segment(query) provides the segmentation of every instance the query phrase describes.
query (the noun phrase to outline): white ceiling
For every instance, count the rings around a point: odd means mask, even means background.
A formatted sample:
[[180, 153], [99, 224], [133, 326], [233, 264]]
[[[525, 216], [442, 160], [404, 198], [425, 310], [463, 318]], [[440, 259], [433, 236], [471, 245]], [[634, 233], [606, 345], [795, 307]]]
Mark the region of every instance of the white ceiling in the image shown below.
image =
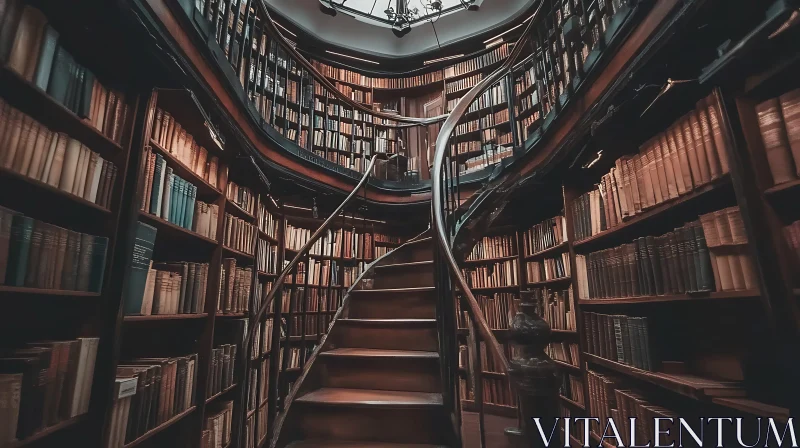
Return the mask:
[[[334, 18], [319, 11], [319, 0], [265, 0], [273, 12], [280, 14], [282, 18], [275, 17], [277, 21], [288, 20], [305, 32], [336, 46], [365, 54], [391, 58], [409, 57], [437, 49], [439, 44], [443, 46], [473, 35], [496, 29], [518, 17], [525, 12], [534, 4], [535, 0], [485, 0], [478, 11], [459, 11], [439, 17], [435, 24], [435, 33], [431, 24], [426, 22], [415, 25], [409, 33], [401, 38], [396, 37], [388, 28], [353, 18], [340, 11]], [[386, 10], [387, 0], [377, 0], [380, 4], [375, 4], [375, 10]]]

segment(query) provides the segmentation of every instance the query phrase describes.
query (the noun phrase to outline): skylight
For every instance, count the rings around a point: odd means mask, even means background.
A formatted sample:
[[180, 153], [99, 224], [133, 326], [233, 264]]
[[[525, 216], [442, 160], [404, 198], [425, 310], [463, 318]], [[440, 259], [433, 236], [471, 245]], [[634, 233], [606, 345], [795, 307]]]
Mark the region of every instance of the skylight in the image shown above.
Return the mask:
[[[333, 9], [353, 15], [357, 18], [372, 22], [377, 21], [387, 25], [393, 25], [393, 15], [401, 11], [413, 12], [416, 8], [416, 14], [410, 14], [409, 24], [413, 25], [431, 20], [436, 20], [439, 16], [465, 9], [461, 0], [405, 0], [405, 5], [402, 4], [403, 0], [319, 0], [326, 5], [330, 5]], [[442, 5], [440, 9], [432, 8], [432, 2], [438, 2]], [[386, 13], [391, 9], [392, 15]]]

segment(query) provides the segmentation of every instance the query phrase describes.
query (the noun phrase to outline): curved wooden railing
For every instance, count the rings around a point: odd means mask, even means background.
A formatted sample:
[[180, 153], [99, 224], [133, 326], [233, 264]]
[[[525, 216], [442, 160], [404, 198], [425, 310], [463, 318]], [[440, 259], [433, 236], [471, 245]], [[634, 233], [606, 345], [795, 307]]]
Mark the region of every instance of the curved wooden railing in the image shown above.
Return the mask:
[[[525, 118], [524, 138], [518, 139], [518, 143], [528, 143], [529, 137], [541, 138], [573, 96], [583, 85], [590, 71], [596, 67], [605, 50], [631, 12], [630, 6], [636, 2], [563, 0], [540, 3], [508, 58], [495, 70], [463, 95], [442, 125], [436, 141], [431, 173], [432, 185], [431, 218], [436, 247], [437, 285], [440, 332], [446, 338], [456, 338], [455, 322], [447, 316], [455, 311], [457, 300], [461, 303], [469, 333], [469, 372], [471, 376], [475, 407], [479, 415], [480, 443], [484, 447], [481, 353], [478, 338], [484, 342], [490, 355], [496, 363], [514, 382], [514, 392], [521, 395], [537, 389], [535, 399], [519, 397], [520, 428], [525, 428], [535, 408], [541, 413], [535, 415], [547, 418], [557, 418], [557, 386], [552, 377], [557, 369], [547, 356], [534, 350], [527, 351], [527, 356], [534, 357], [517, 363], [510, 362], [486, 320], [470, 284], [462, 273], [454, 253], [456, 236], [467, 211], [462, 207], [460, 158], [462, 154], [455, 132], [468, 115], [476, 113], [474, 104], [485, 96], [487, 91], [509, 79], [516, 80], [515, 73], [527, 66], [532, 67], [522, 74], [524, 79], [533, 79], [530, 85], [514, 83], [514, 92], [520, 97], [535, 98], [536, 103]], [[530, 342], [531, 335], [544, 336], [547, 325], [533, 314], [532, 303], [522, 303], [524, 318], [518, 314], [511, 326], [511, 339], [518, 337]], [[444, 341], [442, 363], [457, 364], [457, 341]], [[528, 371], [530, 378], [522, 378], [521, 370], [531, 368], [539, 372]], [[530, 438], [522, 444], [534, 444], [533, 434], [526, 434]], [[523, 145], [530, 151], [535, 151], [536, 145]], [[548, 403], [531, 405], [536, 401]], [[443, 373], [453, 369], [443, 368]]]

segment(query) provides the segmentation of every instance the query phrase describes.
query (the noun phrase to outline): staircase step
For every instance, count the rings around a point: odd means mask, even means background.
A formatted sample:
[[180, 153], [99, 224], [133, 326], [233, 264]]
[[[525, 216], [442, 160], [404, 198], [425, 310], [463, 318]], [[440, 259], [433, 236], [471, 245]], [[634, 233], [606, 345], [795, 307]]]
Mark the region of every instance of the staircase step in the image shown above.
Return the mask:
[[317, 361], [325, 365], [322, 383], [328, 387], [358, 389], [368, 389], [436, 393], [441, 392], [441, 383], [438, 352], [429, 351], [372, 349], [356, 348], [339, 348], [320, 353]]
[[370, 442], [348, 441], [311, 440], [297, 441], [290, 444], [287, 448], [374, 448], [447, 448], [441, 445], [419, 444], [402, 444], [392, 443]]
[[391, 289], [415, 287], [432, 287], [434, 284], [434, 269], [433, 261], [429, 260], [422, 261], [400, 262], [396, 262], [375, 267], [373, 282], [373, 289]]
[[403, 350], [438, 351], [438, 344], [436, 319], [360, 319], [348, 318], [346, 319], [338, 319], [331, 332], [329, 338], [335, 348], [357, 348]]
[[350, 290], [350, 293], [363, 294], [367, 293], [380, 294], [410, 294], [427, 293], [431, 293], [435, 291], [435, 286], [422, 286], [420, 287], [390, 288], [357, 289]]
[[382, 272], [387, 270], [402, 269], [407, 269], [424, 267], [433, 266], [433, 260], [422, 260], [424, 261], [402, 262], [394, 263], [390, 264], [380, 265], [375, 266], [375, 269]]
[[355, 357], [378, 358], [413, 358], [436, 359], [440, 358], [438, 352], [413, 350], [392, 350], [376, 349], [354, 348], [339, 348], [320, 353], [319, 356], [329, 357], [333, 356], [338, 357]]
[[428, 261], [433, 260], [433, 241], [431, 237], [427, 237], [422, 239], [406, 243], [398, 248], [394, 254], [390, 255], [391, 262], [396, 263], [423, 261]]
[[397, 408], [443, 406], [442, 395], [438, 393], [357, 389], [335, 388], [321, 388], [295, 399], [295, 403], [301, 403], [320, 406], [374, 407], [382, 407]]
[[393, 293], [381, 294], [383, 293], [371, 294], [364, 292], [350, 295], [347, 318], [373, 318], [377, 319], [388, 318], [431, 319], [436, 317], [436, 304], [434, 291], [426, 292], [418, 292], [406, 294]]

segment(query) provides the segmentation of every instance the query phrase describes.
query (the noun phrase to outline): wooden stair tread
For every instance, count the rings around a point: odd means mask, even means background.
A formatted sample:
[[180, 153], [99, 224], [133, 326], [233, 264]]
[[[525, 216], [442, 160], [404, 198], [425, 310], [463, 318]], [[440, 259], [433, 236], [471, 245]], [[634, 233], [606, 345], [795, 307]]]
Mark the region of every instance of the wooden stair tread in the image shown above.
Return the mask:
[[436, 319], [373, 319], [351, 318], [341, 318], [336, 321], [343, 324], [383, 326], [400, 326], [402, 327], [436, 325]]
[[440, 406], [444, 403], [440, 393], [381, 390], [331, 388], [321, 388], [295, 399], [295, 402], [320, 405], [335, 405], [374, 406], [399, 407]]
[[399, 263], [395, 263], [375, 266], [375, 269], [378, 270], [396, 268], [409, 268], [414, 267], [433, 266], [433, 260], [422, 260], [424, 261], [403, 262]]
[[354, 289], [349, 292], [351, 293], [397, 293], [420, 292], [431, 292], [435, 291], [435, 286], [424, 286], [422, 287], [394, 288], [382, 289]]
[[438, 352], [413, 350], [400, 350], [380, 349], [358, 348], [338, 348], [318, 354], [321, 356], [328, 357], [354, 357], [377, 358], [433, 358], [438, 359], [439, 355]]
[[422, 444], [410, 444], [390, 443], [376, 442], [354, 441], [339, 441], [317, 440], [305, 440], [303, 441], [295, 441], [288, 445], [287, 448], [313, 448], [317, 447], [322, 448], [342, 448], [346, 447], [357, 448], [446, 448], [440, 445]]

